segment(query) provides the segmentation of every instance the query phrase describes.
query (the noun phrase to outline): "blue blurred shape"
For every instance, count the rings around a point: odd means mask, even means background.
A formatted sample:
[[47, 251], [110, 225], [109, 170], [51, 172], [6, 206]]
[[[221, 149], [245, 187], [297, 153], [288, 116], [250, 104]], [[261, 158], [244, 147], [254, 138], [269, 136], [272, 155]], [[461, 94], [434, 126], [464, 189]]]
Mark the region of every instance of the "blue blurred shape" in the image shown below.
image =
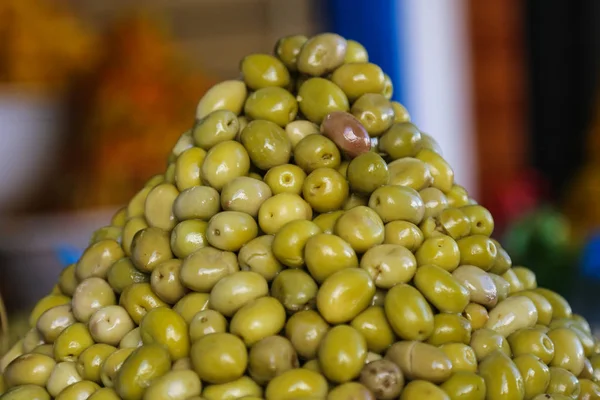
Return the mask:
[[360, 42], [367, 50], [369, 54], [369, 61], [379, 65], [390, 77], [394, 86], [393, 100], [403, 103], [405, 100], [403, 83], [404, 73], [402, 69], [403, 61], [400, 39], [401, 31], [398, 26], [401, 19], [401, 13], [400, 0], [328, 0], [326, 12], [330, 31], [340, 34], [346, 38]]
[[596, 233], [591, 236], [584, 246], [581, 255], [581, 272], [584, 277], [596, 280], [600, 280], [600, 233]]
[[77, 262], [81, 256], [83, 252], [82, 250], [76, 247], [67, 245], [60, 245], [56, 250], [57, 256], [62, 265], [66, 267]]

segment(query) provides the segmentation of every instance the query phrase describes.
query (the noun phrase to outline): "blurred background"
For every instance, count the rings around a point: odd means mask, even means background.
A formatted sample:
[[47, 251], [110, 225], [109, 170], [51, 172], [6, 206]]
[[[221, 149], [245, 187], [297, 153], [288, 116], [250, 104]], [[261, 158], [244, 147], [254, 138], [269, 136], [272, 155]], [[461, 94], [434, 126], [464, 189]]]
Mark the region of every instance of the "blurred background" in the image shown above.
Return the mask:
[[437, 138], [458, 179], [496, 217], [496, 237], [510, 250], [514, 263], [528, 266], [538, 274], [538, 282], [563, 293], [579, 313], [600, 324], [600, 312], [594, 307], [600, 283], [600, 249], [595, 233], [600, 225], [600, 109], [599, 93], [600, 51], [600, 2], [593, 0], [450, 0], [145, 0], [1, 0], [0, 7], [0, 289], [10, 314], [31, 308], [37, 299], [50, 290], [64, 264], [85, 247], [93, 230], [108, 223], [110, 217], [151, 176], [164, 170], [167, 155], [179, 134], [191, 127], [198, 99], [215, 82], [237, 76], [240, 58], [251, 52], [270, 52], [281, 35], [333, 31], [364, 43], [372, 61], [380, 65], [394, 82], [394, 99], [406, 105], [417, 127]]

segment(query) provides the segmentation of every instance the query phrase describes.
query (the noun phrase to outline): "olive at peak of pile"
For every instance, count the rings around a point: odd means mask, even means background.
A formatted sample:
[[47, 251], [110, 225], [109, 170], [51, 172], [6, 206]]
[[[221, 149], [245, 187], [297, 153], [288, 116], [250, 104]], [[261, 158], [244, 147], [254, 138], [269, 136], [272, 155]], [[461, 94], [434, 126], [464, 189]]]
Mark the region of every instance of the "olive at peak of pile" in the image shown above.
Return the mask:
[[217, 83], [199, 100], [194, 122], [173, 146], [165, 171], [153, 177], [107, 224], [95, 232], [80, 260], [64, 269], [54, 290], [41, 299], [30, 314], [30, 329], [0, 360], [0, 394], [3, 400], [57, 399], [194, 400], [240, 399], [268, 400], [308, 399], [331, 400], [503, 400], [600, 399], [600, 345], [585, 319], [575, 314], [563, 296], [538, 286], [534, 272], [520, 265], [513, 268], [510, 256], [492, 236], [494, 217], [460, 185], [433, 137], [421, 131], [402, 104], [391, 100], [393, 89], [389, 75], [370, 60], [364, 46], [330, 32], [313, 36], [293, 35], [279, 39], [272, 54], [252, 53], [240, 61], [240, 79]]

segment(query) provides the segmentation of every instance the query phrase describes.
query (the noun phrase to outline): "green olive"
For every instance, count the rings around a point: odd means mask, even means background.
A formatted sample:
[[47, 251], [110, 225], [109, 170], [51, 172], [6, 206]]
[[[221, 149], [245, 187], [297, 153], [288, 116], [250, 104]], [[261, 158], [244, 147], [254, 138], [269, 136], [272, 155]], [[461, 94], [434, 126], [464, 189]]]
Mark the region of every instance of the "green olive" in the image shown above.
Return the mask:
[[365, 361], [367, 350], [367, 344], [365, 339], [359, 331], [348, 325], [338, 325], [329, 330], [323, 338], [318, 353], [318, 357], [319, 363], [325, 376], [331, 381], [339, 383], [347, 382], [359, 376]]
[[259, 208], [265, 200], [272, 196], [272, 192], [268, 184], [262, 181], [248, 177], [238, 177], [225, 185], [221, 192], [221, 205], [223, 210], [243, 212], [253, 217], [257, 217]]
[[[262, 400], [263, 389], [257, 383], [247, 376], [242, 376], [241, 378], [227, 383], [210, 385], [205, 387], [203, 391], [201, 400], [210, 400], [233, 399], [256, 400], [254, 399]], [[191, 400], [192, 398], [187, 399]]]
[[243, 58], [241, 62], [240, 68], [245, 82], [248, 87], [253, 90], [270, 87], [284, 87], [288, 85], [290, 81], [290, 75], [285, 65], [278, 59], [272, 55], [264, 54], [252, 54]]
[[489, 277], [491, 278], [495, 285], [498, 299], [498, 302], [504, 301], [507, 297], [520, 294], [520, 291], [515, 292], [511, 293], [511, 287], [509, 283], [505, 278], [492, 273], [488, 273]]
[[338, 210], [348, 198], [349, 190], [349, 186], [347, 180], [338, 172], [334, 169], [330, 168], [317, 168], [310, 173], [306, 178], [303, 183], [302, 193], [303, 197], [316, 212], [328, 212]]
[[506, 339], [498, 333], [490, 329], [482, 328], [472, 333], [470, 345], [475, 352], [478, 361], [481, 361], [497, 350], [499, 350], [508, 356], [511, 356], [511, 352], [510, 347]]
[[297, 57], [297, 67], [298, 71], [304, 74], [315, 76], [320, 76], [332, 71], [344, 63], [347, 49], [347, 42], [342, 36], [332, 33], [323, 33], [314, 36], [306, 41], [302, 47]]
[[29, 330], [25, 335], [23, 339], [22, 348], [24, 353], [29, 353], [38, 346], [44, 344], [45, 342], [43, 338], [40, 333], [36, 327]]
[[484, 379], [486, 387], [486, 399], [494, 400], [499, 399], [524, 398], [525, 392], [525, 387], [524, 380], [519, 370], [513, 361], [505, 354], [502, 351], [496, 350], [483, 359], [479, 365], [479, 375]]
[[384, 239], [384, 226], [383, 222], [377, 213], [367, 206], [357, 206], [345, 212], [345, 213], [338, 218], [333, 232], [352, 246], [356, 253], [363, 253], [376, 246], [382, 244]]
[[286, 192], [288, 193], [299, 194], [301, 193], [306, 174], [299, 166], [291, 164], [285, 164], [283, 165], [279, 165], [272, 168], [265, 174], [264, 181], [269, 187], [271, 190], [273, 195]]
[[362, 124], [368, 132], [370, 136], [375, 137], [380, 136], [390, 128], [394, 121], [394, 112], [391, 103], [384, 95], [376, 93], [366, 93], [361, 96], [354, 102], [350, 111]]
[[307, 240], [304, 252], [304, 257], [307, 269], [315, 280], [320, 283], [337, 271], [358, 266], [358, 259], [356, 253], [349, 243], [337, 236], [323, 233], [319, 233], [312, 236]]
[[360, 263], [360, 267], [368, 272], [376, 286], [379, 288], [388, 289], [399, 283], [408, 283], [414, 276], [417, 269], [417, 263], [415, 258], [411, 252], [406, 248], [397, 244], [381, 244], [370, 248], [362, 257]]
[[275, 53], [277, 56], [290, 71], [295, 71], [297, 68], [297, 59], [302, 47], [308, 39], [305, 35], [291, 35], [280, 38], [277, 42], [275, 48]]
[[227, 317], [231, 317], [242, 307], [246, 304], [255, 299], [267, 295], [269, 291], [268, 283], [265, 278], [256, 272], [248, 271], [237, 271], [224, 277], [216, 283], [211, 291], [209, 303], [210, 308], [219, 312]]
[[150, 385], [152, 381], [166, 374], [171, 369], [171, 359], [166, 348], [159, 344], [148, 344], [138, 348], [131, 353], [123, 363], [119, 369], [114, 380], [114, 387], [119, 396], [125, 400], [141, 400], [145, 391]]
[[394, 111], [394, 122], [397, 123], [410, 122], [411, 118], [409, 113], [405, 106], [395, 101], [392, 101], [392, 107]]
[[73, 293], [78, 283], [75, 272], [76, 264], [71, 264], [62, 270], [59, 276], [58, 285], [60, 289], [61, 293], [67, 296], [72, 296]]
[[391, 345], [392, 345], [395, 339], [395, 335], [390, 325], [387, 320], [383, 307], [377, 306], [371, 306], [354, 318], [351, 322], [351, 326], [357, 330], [366, 340], [368, 350], [377, 353], [381, 353]]
[[[409, 157], [414, 161], [413, 157], [420, 151], [421, 134], [417, 127], [408, 121], [403, 123], [395, 123], [379, 138], [379, 147], [380, 151], [388, 155], [393, 160], [397, 160]], [[427, 172], [429, 169], [427, 166]]]
[[489, 315], [487, 309], [483, 306], [479, 304], [471, 302], [467, 306], [462, 314], [466, 318], [470, 321], [473, 331], [483, 328], [489, 319]]
[[183, 285], [192, 290], [199, 292], [209, 292], [212, 288], [221, 278], [239, 270], [236, 254], [228, 251], [222, 251], [212, 247], [204, 247], [193, 253], [184, 260], [180, 270], [180, 278]]
[[452, 274], [454, 278], [466, 288], [470, 294], [470, 301], [488, 307], [494, 307], [498, 301], [498, 289], [491, 275], [479, 268], [471, 265], [462, 265], [454, 270]]
[[106, 359], [102, 365], [100, 375], [102, 382], [104, 386], [112, 388], [118, 372], [122, 366], [125, 360], [134, 352], [135, 348], [121, 348], [110, 354]]
[[434, 265], [421, 265], [416, 271], [414, 278], [414, 284], [430, 303], [442, 312], [457, 313], [462, 313], [469, 302], [470, 298], [470, 292], [467, 287], [463, 286], [460, 281], [444, 269]]
[[150, 281], [150, 275], [140, 271], [136, 268], [129, 257], [125, 257], [115, 262], [108, 271], [107, 280], [112, 288], [117, 294], [121, 294], [126, 287], [134, 283], [145, 283]]
[[434, 217], [438, 216], [441, 212], [448, 208], [447, 200], [446, 197], [442, 191], [434, 187], [427, 187], [427, 188], [420, 190], [419, 194], [425, 206], [425, 212], [424, 217], [427, 218]]
[[224, 187], [226, 183], [237, 177], [247, 175], [250, 168], [250, 157], [247, 151], [242, 144], [236, 141], [228, 140], [217, 144], [209, 150], [203, 163], [201, 169], [201, 175], [204, 183], [219, 191]]
[[353, 191], [367, 195], [369, 195], [377, 188], [388, 184], [390, 174], [388, 170], [388, 166], [383, 158], [375, 152], [368, 152], [360, 155], [353, 159], [348, 165], [347, 176], [350, 187]]
[[271, 285], [271, 295], [280, 301], [283, 306], [290, 312], [295, 312], [304, 309], [314, 307], [314, 303], [316, 299], [318, 287], [316, 283], [308, 273], [298, 269], [290, 269], [280, 272]]
[[119, 400], [119, 397], [114, 389], [110, 388], [100, 388], [91, 394], [88, 398], [90, 400]]
[[265, 400], [289, 400], [314, 398], [322, 399], [326, 398], [328, 391], [328, 385], [327, 381], [322, 374], [303, 368], [298, 368], [284, 372], [273, 379], [268, 384], [265, 391]]
[[10, 388], [21, 385], [38, 385], [44, 387], [47, 383], [56, 364], [55, 360], [52, 357], [40, 354], [25, 354], [18, 357], [9, 364], [4, 370], [3, 375], [6, 386]]
[[319, 311], [326, 321], [333, 324], [348, 322], [369, 306], [375, 293], [375, 286], [368, 272], [359, 268], [346, 268], [334, 273], [324, 280], [317, 293], [316, 304]]
[[227, 80], [216, 84], [207, 91], [197, 105], [196, 114], [196, 119], [201, 119], [205, 117], [210, 113], [216, 110], [227, 110], [231, 111], [237, 115], [241, 113], [247, 94], [246, 86], [244, 82], [236, 80]]
[[462, 400], [484, 400], [486, 397], [486, 385], [483, 378], [473, 372], [462, 371], [456, 373], [440, 386], [450, 397], [451, 399]]
[[161, 345], [167, 349], [173, 361], [187, 356], [190, 348], [190, 341], [188, 331], [188, 327], [184, 319], [175, 311], [167, 307], [158, 307], [149, 311], [142, 319], [140, 325], [140, 333], [144, 345], [153, 344], [157, 344]]
[[101, 369], [104, 362], [111, 354], [117, 350], [115, 347], [105, 344], [94, 344], [83, 351], [80, 355], [76, 363], [76, 368], [79, 375], [85, 380], [101, 383]]
[[340, 151], [334, 142], [328, 138], [322, 135], [309, 135], [299, 141], [294, 150], [294, 160], [301, 169], [306, 173], [310, 173], [318, 168], [337, 168], [341, 162], [341, 156]]
[[427, 238], [415, 254], [418, 265], [435, 265], [449, 272], [453, 272], [460, 264], [460, 252], [457, 243], [451, 237], [444, 235]]
[[91, 317], [88, 323], [90, 333], [95, 342], [100, 343], [104, 343], [113, 346], [117, 346], [126, 334], [134, 328], [134, 323], [124, 307], [116, 305], [111, 305], [97, 310]]
[[472, 328], [470, 322], [465, 318], [459, 314], [443, 313], [434, 315], [434, 329], [432, 335], [428, 338], [427, 343], [437, 346], [448, 343], [461, 342], [465, 344], [469, 343], [471, 339], [471, 334]]
[[282, 270], [283, 266], [274, 254], [275, 249], [274, 244], [274, 235], [264, 235], [256, 238], [245, 244], [238, 253], [238, 259], [240, 270], [247, 270], [255, 272], [263, 276], [268, 282], [272, 281], [277, 274]]
[[579, 398], [580, 390], [580, 383], [576, 376], [567, 370], [559, 367], [549, 367], [549, 383], [545, 392], [555, 395], [563, 395], [568, 398]]
[[468, 344], [460, 343], [447, 343], [440, 346], [439, 347], [450, 360], [452, 365], [452, 370], [454, 374], [461, 372], [468, 372], [477, 373], [477, 360], [475, 352]]
[[226, 332], [228, 323], [224, 316], [220, 313], [216, 311], [207, 309], [208, 310], [198, 311], [189, 324], [189, 331], [190, 339], [192, 343], [196, 342], [200, 338], [209, 334]]
[[167, 183], [163, 183], [153, 188], [150, 192], [149, 192], [145, 202], [144, 214], [149, 226], [161, 229], [168, 232], [176, 225], [177, 221], [173, 212], [173, 206], [175, 199], [179, 196], [179, 191], [173, 184]]
[[72, 301], [69, 297], [62, 295], [50, 294], [40, 299], [34, 307], [30, 314], [29, 319], [29, 323], [30, 327], [36, 326], [38, 320], [44, 312], [56, 306], [70, 303]]
[[537, 357], [546, 364], [550, 364], [550, 363], [554, 357], [554, 344], [546, 334], [534, 328], [525, 328], [517, 331], [510, 335], [507, 339], [510, 345], [512, 352], [515, 357], [526, 354], [531, 354]]
[[[206, 156], [206, 151], [197, 147], [192, 147], [181, 154], [175, 162], [174, 180], [177, 188], [180, 192], [195, 186], [201, 185], [202, 181], [200, 175], [200, 168]], [[233, 120], [237, 122], [235, 115], [232, 116]], [[223, 113], [228, 111], [217, 111], [217, 113]]]
[[78, 280], [81, 281], [90, 277], [94, 277], [105, 278], [109, 269], [113, 263], [122, 258], [124, 254], [120, 244], [116, 241], [111, 239], [104, 239], [89, 246], [82, 255], [75, 268], [75, 274]]
[[191, 346], [190, 356], [194, 370], [203, 382], [218, 384], [230, 382], [241, 377], [246, 369], [248, 362], [248, 355], [244, 344], [241, 339], [234, 335], [229, 333], [213, 333], [200, 338]]
[[353, 40], [346, 40], [347, 45], [346, 54], [344, 60], [345, 63], [351, 63], [368, 62], [368, 54], [364, 46], [358, 42]]
[[176, 217], [179, 221], [183, 221], [193, 219], [198, 219], [207, 221], [220, 211], [220, 196], [218, 191], [211, 187], [207, 186], [196, 186], [185, 190], [180, 193], [173, 204], [173, 210]]
[[287, 266], [295, 268], [301, 268], [304, 264], [304, 249], [308, 240], [313, 236], [321, 232], [320, 228], [313, 222], [305, 220], [295, 220], [288, 223], [281, 228], [274, 237], [272, 244], [272, 251], [277, 260]]
[[412, 252], [416, 251], [422, 244], [424, 240], [423, 232], [413, 223], [406, 221], [397, 220], [387, 223], [385, 226], [385, 233], [384, 244], [394, 244], [403, 246]]
[[281, 303], [273, 297], [262, 297], [251, 301], [246, 304], [237, 311], [231, 320], [230, 327], [230, 332], [240, 337], [247, 346], [251, 346], [260, 340], [268, 336], [274, 335], [281, 331], [285, 325], [286, 314], [285, 309]]
[[141, 336], [141, 331], [140, 327], [136, 327], [123, 336], [123, 337], [119, 343], [119, 348], [122, 349], [129, 348], [134, 349], [142, 346], [143, 342]]
[[151, 286], [154, 292], [160, 299], [169, 304], [174, 304], [179, 300], [187, 293], [187, 289], [182, 284], [179, 277], [179, 274], [182, 262], [178, 259], [172, 259], [159, 264], [153, 271], [151, 277]]
[[93, 277], [84, 280], [79, 284], [73, 296], [72, 303], [72, 312], [76, 319], [81, 322], [87, 323], [94, 312], [104, 307], [116, 304], [116, 297], [114, 292], [108, 283], [104, 279]]
[[291, 193], [280, 193], [266, 200], [259, 209], [258, 220], [259, 225], [262, 231], [267, 234], [274, 235], [287, 223], [295, 220], [304, 219], [308, 220], [312, 219], [312, 210], [309, 204], [299, 195]]
[[72, 312], [72, 308], [71, 304], [64, 304], [49, 309], [41, 315], [37, 322], [36, 327], [42, 338], [45, 343], [53, 343], [62, 331], [75, 322], [75, 318]]
[[323, 78], [316, 77], [307, 79], [299, 88], [297, 99], [299, 108], [302, 114], [310, 121], [319, 125], [329, 113], [336, 111], [350, 111], [349, 102], [347, 96], [339, 86], [329, 80]]
[[153, 269], [163, 262], [174, 258], [170, 246], [170, 236], [168, 232], [156, 227], [149, 227], [140, 231], [134, 236], [131, 248], [132, 255], [131, 259], [135, 267], [142, 272], [151, 273]]
[[491, 236], [494, 228], [494, 221], [492, 216], [490, 212], [485, 208], [479, 205], [466, 205], [461, 207], [460, 208], [467, 217], [468, 217], [471, 222], [471, 234], [475, 234], [487, 236]]
[[[383, 89], [381, 93], [385, 98], [389, 100], [392, 98], [394, 91], [393, 84], [389, 75], [384, 73], [384, 85]], [[395, 113], [395, 108], [392, 104], [392, 107]], [[395, 122], [396, 118], [394, 118]]]
[[125, 255], [131, 256], [131, 247], [133, 239], [138, 232], [148, 227], [148, 224], [143, 216], [139, 216], [128, 219], [123, 229], [122, 238], [122, 245]]
[[299, 367], [299, 363], [297, 354], [291, 342], [283, 336], [270, 336], [261, 340], [252, 346], [249, 352], [249, 374], [256, 383], [261, 384], [265, 384], [283, 372]]
[[513, 361], [520, 373], [523, 379], [525, 392], [525, 398], [532, 398], [535, 396], [546, 392], [550, 382], [551, 374], [547, 365], [534, 355], [530, 354], [524, 354], [514, 357]]
[[9, 364], [19, 356], [23, 355], [23, 339], [19, 339], [17, 342], [10, 347], [0, 359], [0, 373], [2, 373]]
[[67, 387], [56, 396], [56, 399], [61, 400], [71, 400], [86, 399], [90, 397], [95, 392], [100, 389], [100, 386], [94, 382], [83, 380]]
[[388, 291], [385, 297], [384, 309], [389, 322], [396, 334], [401, 338], [407, 340], [425, 340], [433, 333], [434, 325], [433, 313], [431, 308], [422, 294], [415, 288], [407, 284], [397, 284]]
[[534, 304], [528, 297], [520, 296], [513, 296], [497, 304], [489, 313], [489, 318], [485, 327], [495, 331], [506, 337], [520, 329], [533, 327], [537, 322], [537, 310]]
[[[261, 169], [266, 170], [276, 166], [286, 164], [291, 156], [292, 146], [284, 130], [275, 123], [264, 119], [257, 119], [249, 123], [244, 129], [241, 134], [241, 142], [247, 150], [249, 156], [254, 165]], [[260, 115], [255, 118], [265, 118]]]
[[[266, 87], [253, 92], [246, 101], [244, 111], [247, 116], [254, 120], [264, 120], [275, 124], [281, 127], [285, 127], [290, 122], [294, 120], [298, 111], [298, 102], [290, 92], [280, 87]], [[291, 146], [291, 142], [287, 141]]]
[[285, 336], [289, 339], [300, 356], [306, 359], [311, 359], [316, 357], [317, 351], [324, 335], [328, 331], [329, 327], [326, 321], [315, 311], [309, 310], [294, 313], [288, 320], [285, 329]]
[[2, 400], [49, 400], [52, 398], [47, 391], [42, 387], [35, 385], [22, 385], [13, 388], [9, 390], [2, 395]]
[[61, 332], [54, 342], [54, 357], [57, 362], [64, 361], [75, 361], [80, 354], [86, 349], [94, 344], [93, 339], [86, 325], [78, 322], [71, 325]]
[[368, 205], [379, 214], [384, 223], [397, 220], [404, 220], [415, 224], [419, 224], [423, 218], [425, 213], [425, 205], [418, 192], [411, 188], [402, 186], [387, 185], [378, 188], [371, 194]]
[[408, 383], [403, 390], [398, 400], [417, 400], [421, 399], [436, 400], [451, 400], [447, 393], [442, 389], [432, 383], [425, 380], [415, 380]]
[[423, 379], [435, 383], [441, 383], [447, 380], [452, 374], [452, 365], [450, 360], [442, 350], [432, 345], [416, 341], [400, 341], [395, 343], [386, 351], [385, 358], [393, 362], [400, 367], [405, 377], [411, 380]]
[[584, 349], [579, 338], [575, 332], [568, 328], [559, 328], [548, 331], [547, 335], [554, 345], [554, 357], [550, 363], [550, 366], [563, 368], [577, 376], [581, 373], [584, 367], [584, 359], [585, 361]]
[[492, 267], [489, 271], [490, 272], [500, 275], [504, 274], [507, 271], [512, 267], [512, 260], [510, 256], [504, 248], [496, 241], [492, 240], [496, 246], [497, 252], [496, 258]]
[[375, 64], [364, 62], [357, 62], [343, 64], [334, 71], [331, 76], [331, 80], [341, 88], [347, 96], [350, 101], [354, 101], [364, 94], [369, 93], [381, 93], [384, 88], [385, 79], [384, 74], [380, 67]]
[[564, 297], [557, 293], [551, 290], [542, 288], [537, 288], [532, 291], [543, 296], [551, 304], [553, 313], [552, 314], [552, 318], [569, 318], [572, 314], [572, 310], [569, 304]]
[[600, 386], [596, 383], [591, 380], [587, 379], [579, 379], [580, 388], [579, 399], [586, 400], [591, 400], [600, 399]]
[[415, 158], [409, 157], [405, 157], [395, 160], [388, 164], [389, 174], [389, 185], [395, 185], [406, 186], [419, 191], [430, 187], [432, 181], [432, 177], [427, 164]]
[[185, 400], [191, 397], [200, 395], [202, 387], [199, 377], [192, 370], [181, 370], [177, 371], [171, 371], [160, 377], [152, 381], [144, 393], [143, 400], [161, 400], [165, 399], [176, 400]]
[[188, 324], [190, 324], [195, 315], [199, 312], [207, 309], [209, 302], [209, 294], [205, 293], [198, 293], [192, 292], [187, 294], [174, 305], [173, 310], [180, 314]]
[[119, 300], [119, 305], [125, 308], [135, 323], [139, 324], [146, 313], [151, 309], [167, 305], [153, 292], [149, 283], [134, 283], [127, 287], [122, 293]]
[[77, 371], [76, 364], [73, 362], [59, 362], [54, 367], [50, 375], [46, 384], [46, 388], [51, 396], [55, 397], [68, 386], [83, 380]]

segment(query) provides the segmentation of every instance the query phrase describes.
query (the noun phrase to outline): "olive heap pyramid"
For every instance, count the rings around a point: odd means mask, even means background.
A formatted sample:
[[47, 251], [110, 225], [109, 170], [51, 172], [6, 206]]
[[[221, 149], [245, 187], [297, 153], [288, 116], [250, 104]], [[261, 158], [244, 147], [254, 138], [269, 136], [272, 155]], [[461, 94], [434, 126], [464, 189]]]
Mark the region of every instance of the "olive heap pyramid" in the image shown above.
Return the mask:
[[537, 287], [535, 274], [524, 267], [512, 267], [509, 255], [491, 235], [495, 226], [491, 214], [454, 181], [454, 174], [433, 138], [417, 129], [404, 106], [391, 100], [393, 84], [380, 67], [369, 62], [365, 47], [330, 32], [309, 38], [299, 35], [279, 39], [272, 54], [252, 54], [240, 61], [241, 79], [217, 83], [200, 99], [194, 124], [174, 146], [165, 173], [153, 177], [109, 223], [95, 232], [79, 262], [64, 269], [53, 292], [42, 298], [30, 315], [31, 330], [0, 361], [0, 392], [5, 400], [85, 399], [166, 400], [310, 400], [447, 400], [600, 399], [600, 348], [584, 318], [575, 314], [561, 294]]

